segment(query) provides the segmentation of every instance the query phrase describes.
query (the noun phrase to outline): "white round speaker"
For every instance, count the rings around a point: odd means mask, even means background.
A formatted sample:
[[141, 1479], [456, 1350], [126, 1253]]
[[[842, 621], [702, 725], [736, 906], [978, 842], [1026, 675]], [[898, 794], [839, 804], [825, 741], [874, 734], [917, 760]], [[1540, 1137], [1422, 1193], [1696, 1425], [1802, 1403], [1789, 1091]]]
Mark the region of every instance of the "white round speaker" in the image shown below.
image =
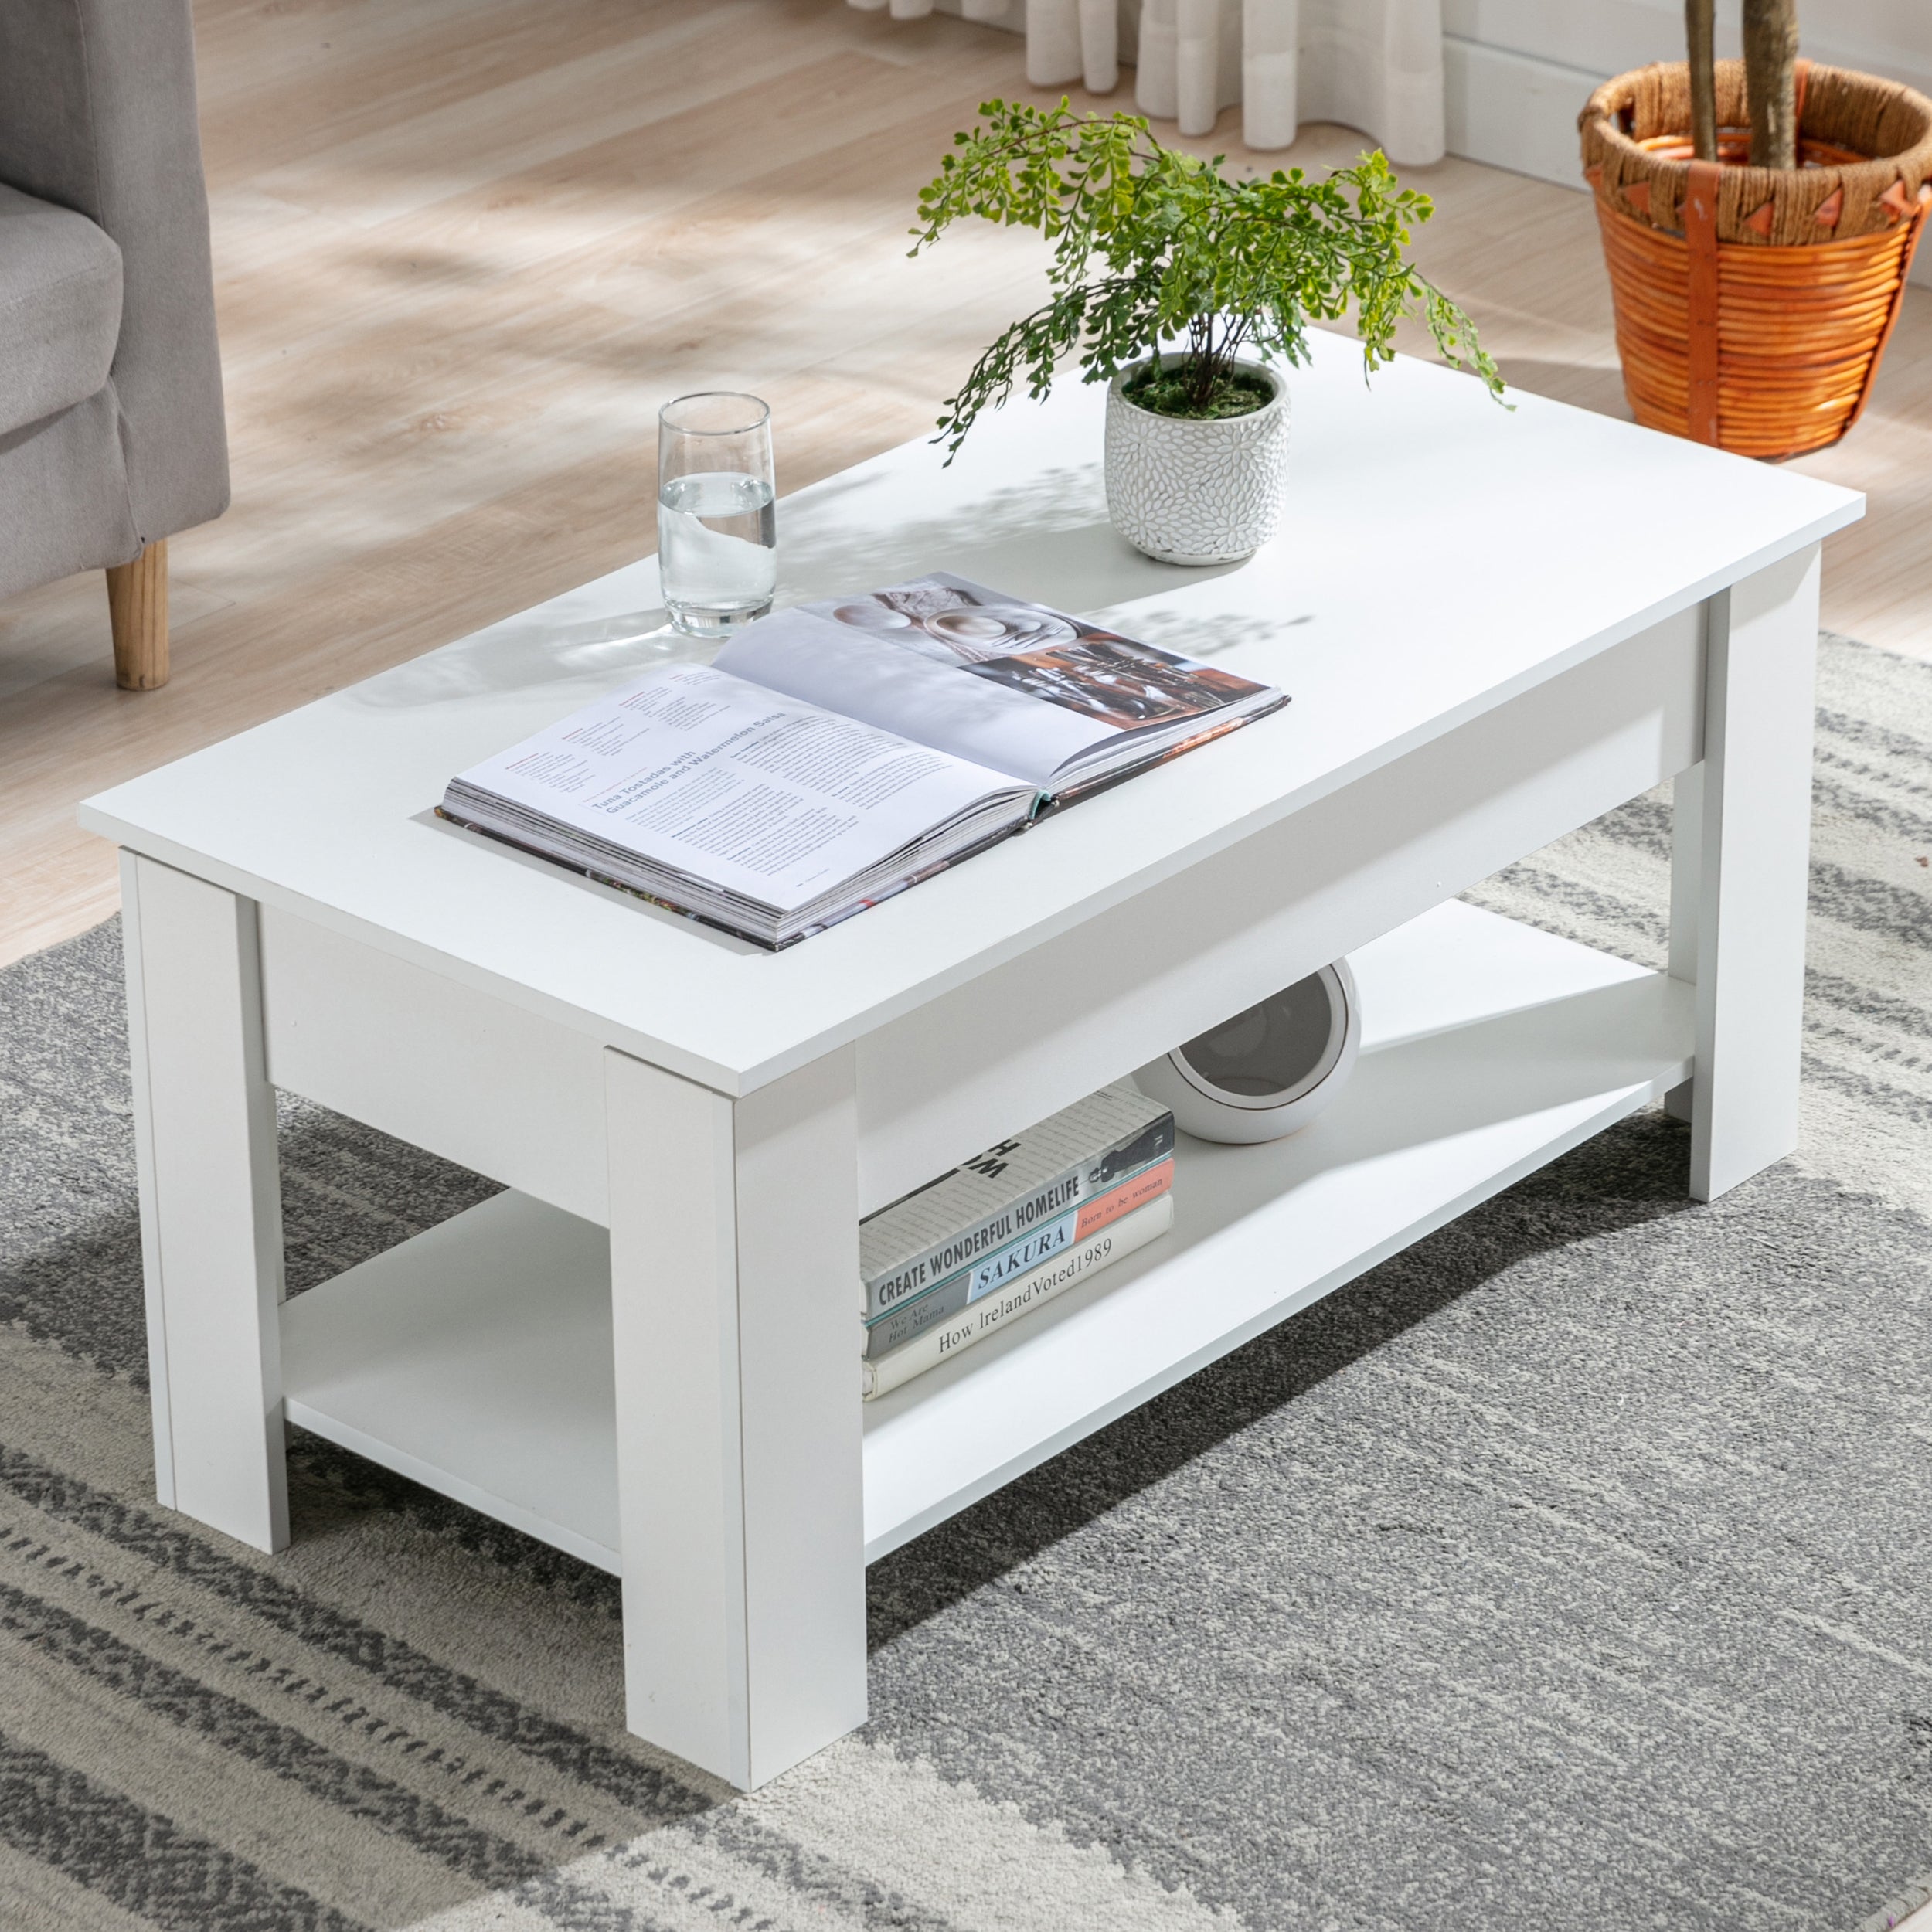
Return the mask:
[[1338, 961], [1273, 995], [1137, 1071], [1133, 1079], [1143, 1092], [1170, 1107], [1180, 1128], [1199, 1138], [1218, 1142], [1251, 1143], [1278, 1138], [1304, 1127], [1332, 1100], [1345, 1082], [1356, 1059], [1360, 1031], [1359, 1000], [1347, 961]]

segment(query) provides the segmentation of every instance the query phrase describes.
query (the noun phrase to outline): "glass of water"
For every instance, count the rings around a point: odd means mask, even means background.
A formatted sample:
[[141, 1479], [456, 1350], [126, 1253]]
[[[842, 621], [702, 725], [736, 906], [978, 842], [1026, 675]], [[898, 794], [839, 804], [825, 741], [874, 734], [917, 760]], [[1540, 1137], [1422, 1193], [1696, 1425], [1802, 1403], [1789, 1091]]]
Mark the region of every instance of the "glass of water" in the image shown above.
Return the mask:
[[723, 638], [770, 611], [776, 584], [775, 489], [768, 406], [754, 396], [736, 392], [709, 392], [680, 396], [659, 412], [658, 527], [661, 580], [666, 606], [675, 629], [694, 636]]

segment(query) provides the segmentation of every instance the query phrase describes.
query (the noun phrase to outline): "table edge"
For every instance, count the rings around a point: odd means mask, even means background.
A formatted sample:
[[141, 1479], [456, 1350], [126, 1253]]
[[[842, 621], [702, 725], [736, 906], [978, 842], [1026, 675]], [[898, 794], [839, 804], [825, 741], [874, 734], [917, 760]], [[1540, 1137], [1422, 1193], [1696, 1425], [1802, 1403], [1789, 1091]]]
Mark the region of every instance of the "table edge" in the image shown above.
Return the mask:
[[561, 998], [185, 846], [114, 811], [107, 804], [119, 786], [81, 801], [76, 813], [81, 827], [143, 856], [260, 901], [553, 1020], [733, 1098], [743, 1096], [867, 1036], [1044, 944], [1508, 702], [1846, 527], [1866, 513], [1863, 493], [1843, 490], [1842, 502], [1792, 530], [1537, 664], [1262, 808], [1075, 903], [1052, 910], [1023, 931], [995, 940], [920, 982], [761, 1057], [735, 1065]]

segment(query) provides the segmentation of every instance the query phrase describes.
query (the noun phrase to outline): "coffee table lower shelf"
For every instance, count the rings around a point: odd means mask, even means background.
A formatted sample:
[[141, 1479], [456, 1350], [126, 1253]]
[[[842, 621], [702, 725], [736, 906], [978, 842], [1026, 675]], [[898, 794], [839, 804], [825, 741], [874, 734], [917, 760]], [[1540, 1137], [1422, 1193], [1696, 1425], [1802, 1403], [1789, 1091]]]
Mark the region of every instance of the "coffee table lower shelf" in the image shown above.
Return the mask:
[[[1498, 917], [1451, 903], [1352, 955], [1366, 1015], [1363, 1050], [1352, 1083], [1329, 1111], [1302, 1134], [1266, 1147], [1223, 1148], [1183, 1138], [1177, 1161], [1175, 1224], [1168, 1236], [1036, 1314], [864, 1410], [866, 1559], [873, 1560], [1159, 1393], [1690, 1077], [1693, 1019], [1689, 986]], [[607, 1249], [604, 1229], [508, 1191], [284, 1304], [282, 1339], [285, 1413], [290, 1421], [609, 1570], [619, 1572]]]

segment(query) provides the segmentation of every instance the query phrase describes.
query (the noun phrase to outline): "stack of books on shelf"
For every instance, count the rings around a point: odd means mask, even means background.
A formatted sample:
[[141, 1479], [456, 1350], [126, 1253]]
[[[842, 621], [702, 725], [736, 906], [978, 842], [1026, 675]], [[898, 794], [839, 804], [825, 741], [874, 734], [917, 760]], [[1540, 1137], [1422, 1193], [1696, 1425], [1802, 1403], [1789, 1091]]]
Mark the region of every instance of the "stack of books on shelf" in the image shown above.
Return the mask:
[[861, 1224], [861, 1263], [864, 1283], [863, 1393], [867, 1400], [886, 1393], [1165, 1233], [1172, 1223], [1175, 1121], [1167, 1109], [1124, 1081], [1092, 1094], [879, 1210]]

